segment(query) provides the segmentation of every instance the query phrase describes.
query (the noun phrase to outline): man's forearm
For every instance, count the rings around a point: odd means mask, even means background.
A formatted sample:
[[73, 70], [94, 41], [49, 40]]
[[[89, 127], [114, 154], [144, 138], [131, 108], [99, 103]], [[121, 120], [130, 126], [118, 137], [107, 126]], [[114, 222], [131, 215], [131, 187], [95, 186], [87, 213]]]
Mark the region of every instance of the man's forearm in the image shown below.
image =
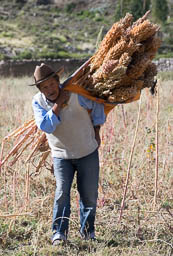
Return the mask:
[[61, 104], [55, 103], [53, 107], [52, 106], [52, 110], [57, 117], [58, 117], [61, 109]]
[[60, 94], [55, 103], [52, 109], [53, 113], [54, 112], [56, 116], [59, 116], [59, 114], [65, 102], [67, 102], [69, 99], [69, 92], [62, 89], [61, 88]]

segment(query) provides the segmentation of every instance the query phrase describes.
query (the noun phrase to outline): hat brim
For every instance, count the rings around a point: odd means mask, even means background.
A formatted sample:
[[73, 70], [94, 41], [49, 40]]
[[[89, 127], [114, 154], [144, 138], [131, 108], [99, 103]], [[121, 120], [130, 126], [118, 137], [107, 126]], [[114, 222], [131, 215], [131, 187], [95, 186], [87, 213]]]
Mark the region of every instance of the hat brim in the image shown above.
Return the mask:
[[53, 72], [45, 78], [38, 81], [32, 84], [28, 85], [29, 86], [34, 86], [38, 85], [43, 82], [49, 79], [55, 75], [56, 75], [60, 76], [63, 71], [64, 71], [64, 67], [61, 67], [58, 71], [54, 72]]

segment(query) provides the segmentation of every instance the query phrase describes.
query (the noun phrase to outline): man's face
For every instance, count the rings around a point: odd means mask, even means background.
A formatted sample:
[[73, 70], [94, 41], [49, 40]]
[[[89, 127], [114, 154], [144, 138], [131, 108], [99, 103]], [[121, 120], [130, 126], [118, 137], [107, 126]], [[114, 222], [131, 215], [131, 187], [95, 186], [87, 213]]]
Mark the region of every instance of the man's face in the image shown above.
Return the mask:
[[59, 95], [59, 83], [56, 79], [52, 77], [52, 78], [49, 79], [45, 81], [40, 84], [40, 88], [39, 88], [40, 90], [45, 96], [48, 100], [52, 101], [56, 100]]

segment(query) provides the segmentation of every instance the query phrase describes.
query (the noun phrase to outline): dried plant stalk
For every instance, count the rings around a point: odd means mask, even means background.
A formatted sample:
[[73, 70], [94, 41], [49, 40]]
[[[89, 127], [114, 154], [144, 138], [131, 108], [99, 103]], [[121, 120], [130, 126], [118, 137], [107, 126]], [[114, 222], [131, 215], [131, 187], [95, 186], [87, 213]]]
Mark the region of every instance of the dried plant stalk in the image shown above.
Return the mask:
[[127, 66], [130, 64], [130, 63], [132, 59], [132, 57], [128, 54], [130, 53], [124, 52], [121, 56], [120, 60], [119, 61], [119, 65], [122, 66], [120, 65]]
[[[112, 103], [124, 103], [124, 99], [127, 101], [133, 98], [145, 87], [152, 87], [154, 81], [154, 77], [157, 72], [150, 72], [149, 70], [152, 65], [152, 61], [160, 45], [160, 40], [156, 36], [159, 26], [150, 22], [147, 18], [149, 11], [145, 15], [132, 24], [132, 15], [127, 14], [125, 18], [114, 24], [103, 40], [96, 54], [91, 58], [91, 62], [87, 67], [87, 72], [83, 72], [83, 74], [77, 82], [94, 96], [104, 99]], [[147, 77], [148, 73], [150, 77]]]
[[45, 141], [45, 137], [46, 137], [45, 133], [41, 133], [41, 134], [37, 140], [35, 146], [33, 150], [26, 160], [25, 163], [27, 163], [29, 161], [36, 151], [38, 151], [39, 148], [43, 141]]
[[160, 26], [152, 24], [149, 20], [145, 20], [145, 21], [133, 27], [129, 33], [129, 36], [133, 38], [135, 41], [136, 42], [141, 42], [151, 37], [158, 31], [159, 27]]
[[50, 152], [48, 151], [43, 153], [42, 152], [42, 156], [36, 168], [35, 172], [37, 173], [41, 167], [45, 162], [47, 158], [48, 157]]
[[148, 88], [152, 87], [152, 86], [154, 82], [154, 77], [156, 76], [157, 72], [157, 68], [155, 64], [154, 63], [150, 63], [147, 67], [143, 75], [144, 76], [143, 79], [144, 83], [143, 87], [145, 88], [148, 87]]
[[141, 23], [143, 23], [147, 18], [151, 11], [149, 9], [144, 15], [135, 22], [134, 22], [132, 27], [133, 27], [140, 24]]
[[0, 218], [14, 218], [24, 216], [35, 216], [31, 214], [33, 213], [28, 212], [24, 212], [24, 213], [9, 214], [0, 215]]
[[13, 161], [10, 162], [10, 164], [11, 166], [15, 164], [18, 159], [19, 159], [22, 154], [26, 149], [29, 145], [31, 145], [34, 139], [33, 137], [21, 150], [16, 156], [13, 160]]
[[27, 212], [29, 204], [29, 196], [30, 182], [30, 177], [29, 173], [30, 167], [28, 163], [27, 168], [27, 170], [25, 178], [26, 183], [25, 186], [25, 211]]
[[134, 86], [128, 87], [123, 88], [123, 87], [116, 89], [114, 89], [113, 94], [109, 96], [108, 100], [111, 102], [114, 102], [119, 100], [120, 99], [122, 100], [120, 101], [125, 101], [129, 99], [129, 94], [132, 98], [135, 97], [140, 90], [140, 86], [141, 88], [143, 84], [143, 81], [139, 80], [140, 81], [135, 81]]
[[148, 59], [148, 56], [144, 55], [144, 56], [136, 61], [135, 64], [130, 66], [127, 71], [127, 76], [131, 79], [137, 79], [142, 76], [142, 75], [146, 69], [149, 64], [151, 63], [150, 59]]
[[11, 139], [10, 138], [15, 136], [16, 137], [23, 133], [23, 132], [27, 130], [31, 127], [32, 127], [35, 122], [34, 119], [32, 119], [26, 122], [24, 122], [24, 124], [15, 130], [3, 139], [7, 140]]
[[5, 140], [2, 140], [1, 146], [0, 159], [0, 174], [1, 172], [1, 168], [3, 157], [4, 150], [4, 146]]
[[16, 208], [16, 171], [14, 171], [13, 176], [13, 196], [12, 194], [13, 198], [13, 208], [15, 212]]
[[130, 175], [131, 165], [133, 157], [133, 153], [134, 153], [135, 146], [138, 130], [140, 118], [141, 110], [141, 101], [142, 101], [140, 97], [140, 99], [138, 113], [138, 117], [136, 123], [136, 127], [134, 136], [130, 154], [128, 166], [126, 179], [125, 186], [124, 190], [123, 197], [121, 204], [120, 213], [119, 217], [118, 222], [120, 222], [122, 217], [124, 208], [125, 202], [127, 191]]
[[[50, 152], [47, 139], [45, 133], [37, 129], [37, 127], [35, 122], [33, 119], [29, 121], [24, 123], [25, 124], [21, 126], [4, 138], [3, 143], [3, 148], [5, 147], [5, 143], [9, 141], [11, 139], [18, 138], [16, 143], [11, 150], [7, 154], [3, 160], [3, 150], [1, 147], [1, 166], [5, 164], [11, 157], [12, 159], [9, 164], [11, 166], [15, 164], [17, 160], [21, 157], [23, 152], [28, 148], [32, 149], [31, 150], [31, 153], [30, 153], [25, 161], [26, 162], [30, 163], [30, 162], [34, 163], [35, 158], [38, 153], [39, 152], [43, 152], [42, 156], [40, 160], [42, 165], [38, 165], [36, 169], [38, 173], [40, 167], [44, 164], [47, 157], [44, 156], [48, 156]], [[46, 152], [46, 155], [44, 155], [44, 152]]]
[[120, 20], [120, 22], [114, 23], [112, 27], [108, 32], [101, 43], [99, 49], [93, 57], [91, 61], [91, 71], [92, 71], [98, 68], [102, 63], [109, 49], [116, 44], [117, 40], [121, 37], [120, 36], [124, 35], [126, 29], [130, 26], [133, 19], [133, 16], [130, 14], [126, 14], [125, 18]]
[[154, 210], [157, 203], [158, 187], [158, 176], [159, 178], [158, 172], [158, 168], [159, 160], [158, 162], [159, 156], [159, 145], [158, 147], [159, 141], [158, 126], [159, 109], [159, 108], [159, 87], [157, 90], [157, 102], [156, 117], [156, 153], [155, 168], [155, 184], [154, 199]]
[[31, 127], [29, 130], [21, 140], [13, 147], [9, 153], [3, 160], [1, 164], [2, 165], [7, 161], [10, 156], [16, 153], [21, 146], [28, 138], [33, 132], [35, 129], [35, 127]]

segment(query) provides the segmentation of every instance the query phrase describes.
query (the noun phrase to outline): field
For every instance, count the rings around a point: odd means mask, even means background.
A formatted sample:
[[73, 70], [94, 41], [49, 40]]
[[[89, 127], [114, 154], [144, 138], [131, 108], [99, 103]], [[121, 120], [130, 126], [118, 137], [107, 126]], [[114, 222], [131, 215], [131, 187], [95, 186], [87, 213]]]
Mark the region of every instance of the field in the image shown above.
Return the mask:
[[[173, 92], [172, 88], [173, 78], [172, 73], [164, 73], [157, 75], [160, 79], [158, 94], [152, 97], [148, 90], [143, 90], [140, 101], [121, 106], [117, 106], [108, 116], [106, 124], [101, 128], [102, 143], [99, 151], [101, 168], [96, 226], [96, 234], [97, 240], [92, 242], [81, 240], [79, 233], [79, 219], [78, 196], [76, 189], [76, 183], [74, 182], [71, 195], [72, 205], [72, 212], [70, 222], [69, 242], [58, 247], [52, 247], [50, 239], [51, 233], [52, 208], [55, 188], [55, 180], [50, 171], [43, 168], [38, 176], [34, 176], [34, 166], [23, 164], [28, 152], [12, 167], [9, 163], [2, 168], [0, 174], [0, 255], [7, 256], [30, 256], [77, 255], [116, 256], [120, 255], [129, 256], [147, 256], [151, 255], [158, 256], [163, 255], [168, 256], [173, 255]], [[20, 79], [14, 78], [1, 79], [0, 86], [0, 142], [11, 131], [20, 126], [23, 122], [32, 118], [31, 100], [37, 88], [26, 87], [31, 83], [29, 76]], [[8, 142], [4, 154], [11, 148], [13, 142]], [[124, 199], [124, 208], [120, 206]]]

